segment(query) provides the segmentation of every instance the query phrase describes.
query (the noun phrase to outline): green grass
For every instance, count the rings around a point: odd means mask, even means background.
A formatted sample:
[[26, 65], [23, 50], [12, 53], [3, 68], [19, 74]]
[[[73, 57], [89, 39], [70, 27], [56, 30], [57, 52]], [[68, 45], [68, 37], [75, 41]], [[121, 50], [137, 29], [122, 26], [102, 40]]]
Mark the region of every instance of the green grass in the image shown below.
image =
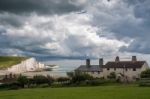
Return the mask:
[[81, 87], [63, 88], [44, 88], [26, 89], [19, 90], [5, 91], [0, 91], [0, 99], [150, 99], [150, 87], [145, 87], [129, 86], [125, 85], [127, 86], [119, 85], [121, 86], [108, 86], [90, 87]]
[[7, 56], [0, 56], [0, 69], [4, 69], [16, 64], [17, 64], [26, 59], [28, 58], [26, 57], [21, 57]]

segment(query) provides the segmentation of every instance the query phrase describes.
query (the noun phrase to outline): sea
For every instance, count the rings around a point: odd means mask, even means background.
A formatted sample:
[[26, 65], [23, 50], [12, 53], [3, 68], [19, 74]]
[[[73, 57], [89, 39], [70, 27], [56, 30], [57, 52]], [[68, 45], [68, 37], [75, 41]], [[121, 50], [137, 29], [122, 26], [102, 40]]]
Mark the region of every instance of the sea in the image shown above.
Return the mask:
[[[73, 71], [81, 65], [85, 65], [85, 60], [53, 60], [49, 61], [42, 61], [41, 63], [45, 64], [46, 65], [55, 65], [52, 70], [53, 71], [49, 71], [35, 72], [28, 72], [23, 74], [27, 76], [42, 75], [46, 75], [44, 76], [48, 75], [53, 77], [57, 77], [55, 78], [60, 77], [65, 77], [67, 76], [67, 72], [71, 72]], [[98, 64], [98, 60], [93, 60], [92, 59], [91, 64]]]

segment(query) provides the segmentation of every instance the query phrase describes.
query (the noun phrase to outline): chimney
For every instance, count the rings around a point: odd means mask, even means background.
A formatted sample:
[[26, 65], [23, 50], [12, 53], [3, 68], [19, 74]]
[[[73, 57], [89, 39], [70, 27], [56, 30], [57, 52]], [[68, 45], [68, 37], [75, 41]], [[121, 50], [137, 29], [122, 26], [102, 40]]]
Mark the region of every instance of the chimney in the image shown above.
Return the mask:
[[136, 56], [132, 56], [132, 62], [136, 62], [137, 60]]
[[99, 66], [103, 66], [103, 58], [100, 58], [99, 61]]
[[115, 62], [119, 62], [120, 60], [118, 55], [115, 60]]
[[86, 59], [86, 66], [89, 67], [90, 67], [90, 59]]

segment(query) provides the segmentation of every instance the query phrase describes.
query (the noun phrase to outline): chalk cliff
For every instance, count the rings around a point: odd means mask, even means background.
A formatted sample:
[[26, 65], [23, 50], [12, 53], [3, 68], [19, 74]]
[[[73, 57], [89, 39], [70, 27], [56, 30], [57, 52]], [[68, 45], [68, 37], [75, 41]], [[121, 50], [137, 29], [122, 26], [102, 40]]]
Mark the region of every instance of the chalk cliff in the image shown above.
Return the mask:
[[45, 68], [45, 65], [39, 62], [34, 58], [29, 58], [29, 59], [22, 61], [20, 64], [14, 65], [6, 70], [10, 71], [8, 72], [16, 73], [20, 73], [32, 71], [37, 71], [41, 70]]

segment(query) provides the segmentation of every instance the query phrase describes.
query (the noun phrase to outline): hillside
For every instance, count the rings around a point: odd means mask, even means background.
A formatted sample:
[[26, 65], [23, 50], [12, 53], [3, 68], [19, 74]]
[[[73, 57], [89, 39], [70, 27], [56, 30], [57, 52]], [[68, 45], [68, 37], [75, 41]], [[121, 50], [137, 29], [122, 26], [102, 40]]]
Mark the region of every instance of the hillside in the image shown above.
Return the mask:
[[22, 57], [8, 56], [0, 56], [0, 69], [4, 69], [16, 64], [21, 63], [21, 61], [26, 60], [28, 58], [26, 57]]

